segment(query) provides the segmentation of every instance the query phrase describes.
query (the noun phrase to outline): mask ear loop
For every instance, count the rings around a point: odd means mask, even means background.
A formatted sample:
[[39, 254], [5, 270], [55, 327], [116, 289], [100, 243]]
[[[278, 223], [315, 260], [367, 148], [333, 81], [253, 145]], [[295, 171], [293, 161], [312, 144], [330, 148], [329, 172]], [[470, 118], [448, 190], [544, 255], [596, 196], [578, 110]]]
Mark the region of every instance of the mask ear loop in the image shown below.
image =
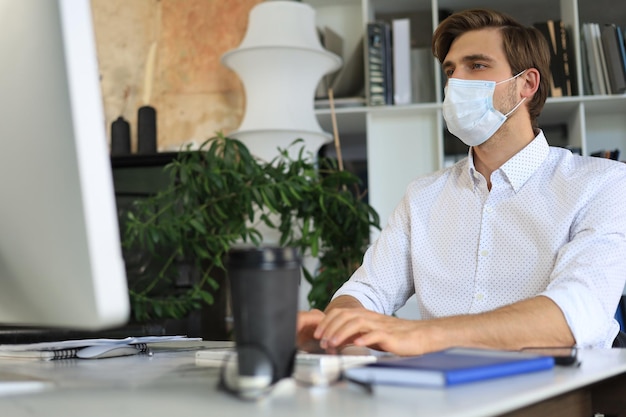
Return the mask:
[[526, 70], [526, 69], [519, 73], [507, 79], [497, 82], [496, 81], [496, 85], [498, 85], [507, 82], [516, 78], [523, 74]]
[[[504, 117], [508, 118], [514, 111], [518, 109], [521, 104], [526, 100], [526, 97], [523, 97], [520, 102], [515, 105], [510, 111], [505, 114], [504, 113]], [[510, 78], [496, 83], [496, 85], [512, 80], [518, 77], [523, 74], [526, 70], [524, 70]]]
[[516, 105], [507, 113], [504, 115], [507, 119], [515, 110], [517, 110], [522, 103], [526, 100], [526, 97], [523, 97], [520, 102]]

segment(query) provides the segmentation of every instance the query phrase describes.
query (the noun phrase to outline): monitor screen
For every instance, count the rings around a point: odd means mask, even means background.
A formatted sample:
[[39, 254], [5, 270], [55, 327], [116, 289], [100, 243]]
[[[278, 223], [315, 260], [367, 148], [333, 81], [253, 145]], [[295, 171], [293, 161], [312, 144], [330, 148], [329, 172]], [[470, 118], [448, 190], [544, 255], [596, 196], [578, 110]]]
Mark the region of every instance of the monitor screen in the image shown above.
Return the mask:
[[82, 329], [101, 329], [125, 324], [129, 315], [128, 290], [122, 256], [108, 148], [94, 34], [89, 0], [0, 0], [0, 217], [0, 323]]

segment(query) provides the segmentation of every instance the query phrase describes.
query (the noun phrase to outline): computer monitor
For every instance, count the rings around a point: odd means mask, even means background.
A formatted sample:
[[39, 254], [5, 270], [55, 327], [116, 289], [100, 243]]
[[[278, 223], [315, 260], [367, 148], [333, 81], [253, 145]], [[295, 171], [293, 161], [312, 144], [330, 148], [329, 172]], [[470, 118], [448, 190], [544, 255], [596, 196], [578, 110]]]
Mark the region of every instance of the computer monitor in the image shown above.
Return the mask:
[[105, 124], [93, 27], [89, 0], [0, 0], [0, 324], [95, 330], [119, 326], [127, 321], [129, 314], [128, 290], [120, 242]]

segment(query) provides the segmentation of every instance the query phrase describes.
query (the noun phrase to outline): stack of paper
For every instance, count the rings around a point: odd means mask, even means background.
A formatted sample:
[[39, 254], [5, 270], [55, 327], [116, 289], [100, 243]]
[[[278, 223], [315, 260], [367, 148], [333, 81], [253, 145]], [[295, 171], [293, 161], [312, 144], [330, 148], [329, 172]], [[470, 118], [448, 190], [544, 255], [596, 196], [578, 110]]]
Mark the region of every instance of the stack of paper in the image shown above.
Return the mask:
[[178, 341], [202, 340], [198, 338], [188, 338], [184, 336], [147, 336], [143, 337], [131, 337], [120, 339], [89, 339], [71, 340], [25, 344], [0, 344], [0, 358], [11, 358], [49, 360], [75, 358], [86, 359], [91, 359], [131, 355], [142, 353], [149, 353], [148, 344]]

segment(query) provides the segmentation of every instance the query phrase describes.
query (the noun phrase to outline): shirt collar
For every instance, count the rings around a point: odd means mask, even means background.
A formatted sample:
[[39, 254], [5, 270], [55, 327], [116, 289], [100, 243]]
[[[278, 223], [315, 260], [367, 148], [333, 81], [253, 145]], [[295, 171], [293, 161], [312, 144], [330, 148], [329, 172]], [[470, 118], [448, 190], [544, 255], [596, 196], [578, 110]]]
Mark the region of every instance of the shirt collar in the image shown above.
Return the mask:
[[[542, 130], [539, 130], [537, 136], [525, 147], [512, 157], [499, 168], [508, 180], [515, 192], [518, 192], [525, 183], [539, 167], [547, 157], [549, 152], [549, 146]], [[470, 148], [468, 156], [468, 167], [469, 180], [473, 187], [477, 186], [477, 172], [474, 165], [472, 148]]]

